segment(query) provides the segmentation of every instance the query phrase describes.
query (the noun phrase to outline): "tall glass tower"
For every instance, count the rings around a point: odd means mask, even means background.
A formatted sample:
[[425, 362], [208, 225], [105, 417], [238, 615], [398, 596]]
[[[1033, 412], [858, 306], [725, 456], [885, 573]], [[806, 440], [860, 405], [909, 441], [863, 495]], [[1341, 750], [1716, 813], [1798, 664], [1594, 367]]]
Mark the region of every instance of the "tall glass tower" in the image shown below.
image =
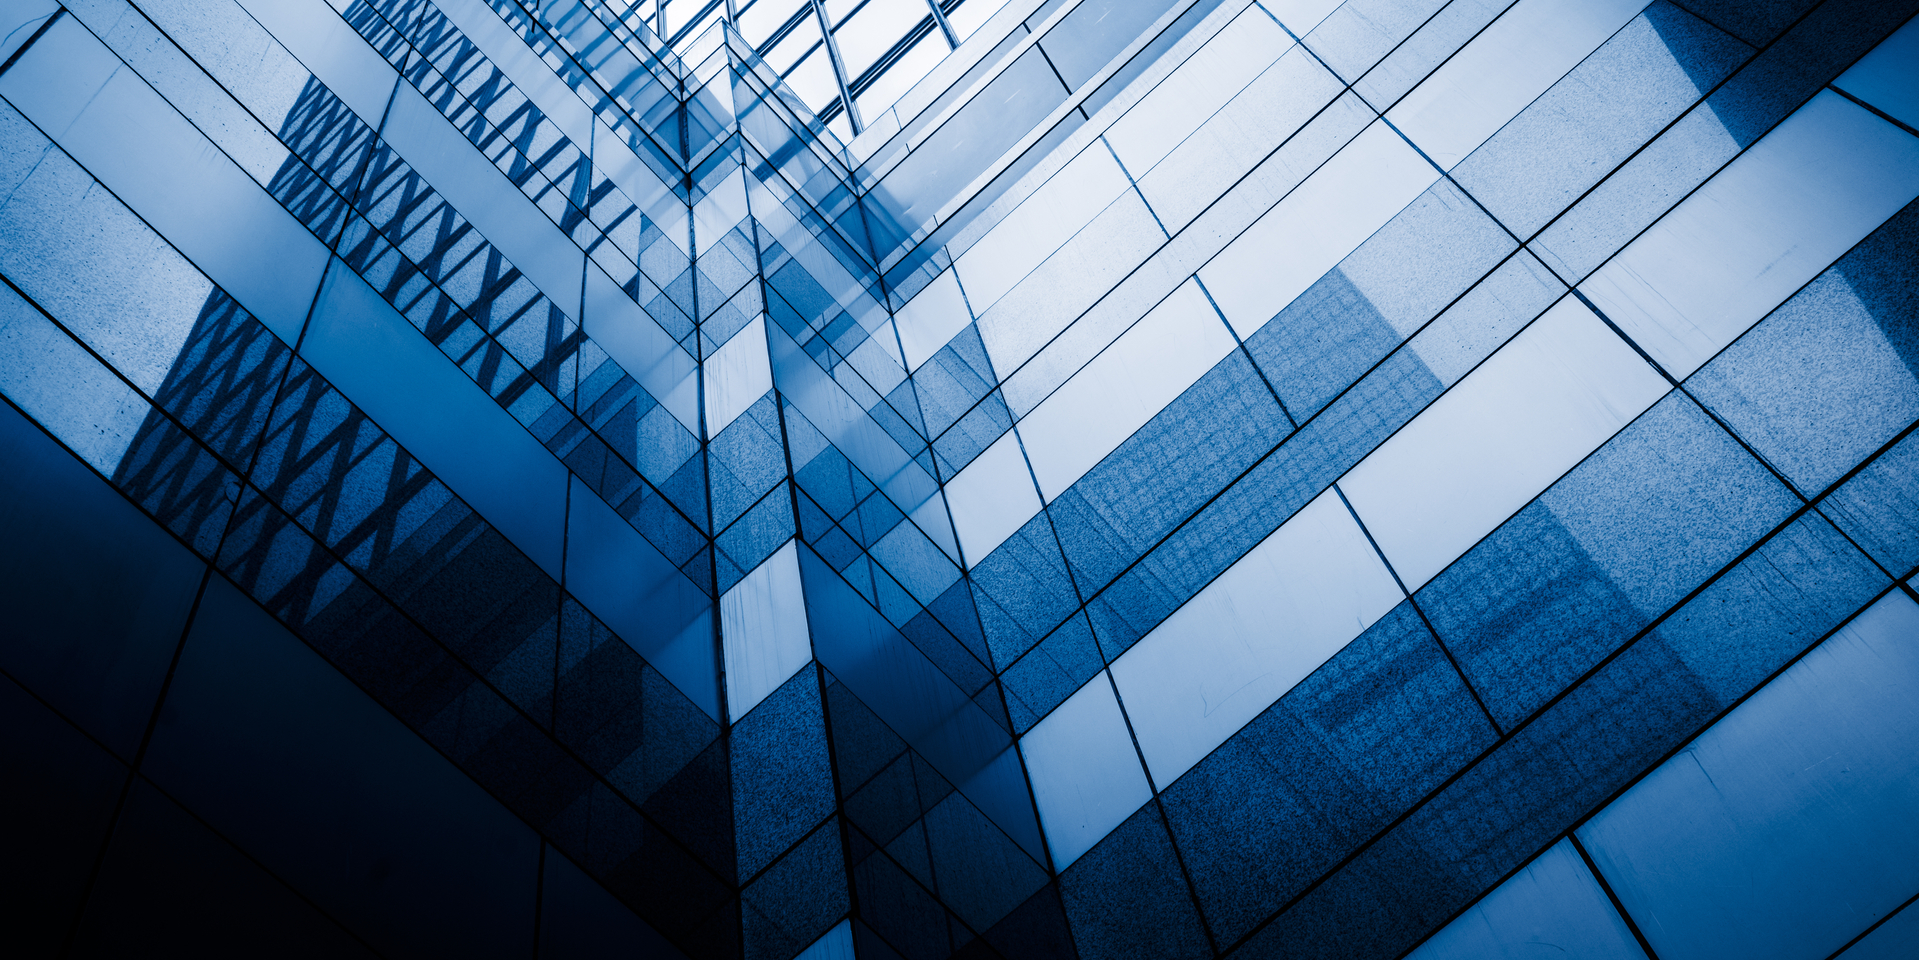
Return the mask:
[[1919, 274], [1919, 0], [444, 0], [0, 0], [0, 782], [7, 956], [611, 957], [848, 960], [1215, 958], [1871, 958], [1919, 956]]

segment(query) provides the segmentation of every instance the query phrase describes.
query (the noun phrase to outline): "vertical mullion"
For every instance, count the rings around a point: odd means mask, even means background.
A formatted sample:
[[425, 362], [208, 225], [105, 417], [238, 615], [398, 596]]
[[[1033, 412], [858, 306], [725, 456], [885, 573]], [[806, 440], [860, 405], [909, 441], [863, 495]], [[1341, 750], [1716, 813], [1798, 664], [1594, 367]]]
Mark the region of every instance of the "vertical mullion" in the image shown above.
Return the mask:
[[823, 41], [831, 63], [841, 97], [852, 131], [856, 135], [863, 131], [864, 127], [850, 92], [849, 80], [831, 24], [820, 0], [809, 0], [823, 34]]

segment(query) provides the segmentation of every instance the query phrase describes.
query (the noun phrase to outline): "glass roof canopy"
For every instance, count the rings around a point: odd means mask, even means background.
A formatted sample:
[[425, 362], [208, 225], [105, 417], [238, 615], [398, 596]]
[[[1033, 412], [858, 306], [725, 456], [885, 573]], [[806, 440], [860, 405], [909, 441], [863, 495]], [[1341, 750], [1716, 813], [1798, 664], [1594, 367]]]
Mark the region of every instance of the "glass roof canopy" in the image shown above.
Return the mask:
[[845, 142], [863, 130], [867, 119], [884, 111], [1005, 4], [1008, 0], [641, 0], [637, 3], [609, 0], [606, 5], [631, 26], [644, 26], [682, 54], [716, 23], [730, 19], [741, 36], [803, 102]]

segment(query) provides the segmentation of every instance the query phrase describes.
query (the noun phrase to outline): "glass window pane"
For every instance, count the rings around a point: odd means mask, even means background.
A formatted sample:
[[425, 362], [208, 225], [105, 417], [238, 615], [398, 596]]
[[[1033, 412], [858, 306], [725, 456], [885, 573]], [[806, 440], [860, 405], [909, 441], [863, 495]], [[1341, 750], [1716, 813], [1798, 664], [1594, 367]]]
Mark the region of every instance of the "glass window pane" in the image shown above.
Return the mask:
[[835, 27], [835, 34], [845, 66], [849, 82], [862, 76], [879, 58], [896, 44], [917, 24], [931, 15], [921, 0], [868, 0], [865, 6], [849, 19]]
[[1006, 4], [1007, 0], [962, 0], [959, 4], [948, 10], [947, 17], [949, 24], [954, 30], [959, 39], [963, 42]]
[[937, 29], [930, 31], [866, 87], [858, 98], [863, 117], [875, 118], [892, 106], [895, 101], [943, 60], [949, 51], [944, 39]]
[[823, 45], [815, 45], [811, 54], [785, 74], [784, 82], [816, 115], [822, 113], [838, 99], [839, 90], [828, 53]]

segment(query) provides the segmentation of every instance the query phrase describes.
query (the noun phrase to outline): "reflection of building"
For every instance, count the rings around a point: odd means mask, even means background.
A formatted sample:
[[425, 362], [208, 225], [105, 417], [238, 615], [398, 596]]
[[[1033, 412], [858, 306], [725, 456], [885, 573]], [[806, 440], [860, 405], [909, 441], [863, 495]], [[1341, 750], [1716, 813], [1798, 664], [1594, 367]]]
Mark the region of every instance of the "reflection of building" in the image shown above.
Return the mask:
[[0, 656], [14, 832], [6, 902], [23, 955], [104, 953], [805, 957], [1518, 956], [1527, 943], [1573, 943], [1588, 956], [1832, 956], [1906, 956], [1918, 942], [1919, 832], [1910, 818], [1919, 744], [1919, 453], [1919, 34], [1910, 0], [1517, 0], [1014, 0], [616, 4], [602, 0], [10, 0], [0, 8], [0, 484], [9, 623]]

